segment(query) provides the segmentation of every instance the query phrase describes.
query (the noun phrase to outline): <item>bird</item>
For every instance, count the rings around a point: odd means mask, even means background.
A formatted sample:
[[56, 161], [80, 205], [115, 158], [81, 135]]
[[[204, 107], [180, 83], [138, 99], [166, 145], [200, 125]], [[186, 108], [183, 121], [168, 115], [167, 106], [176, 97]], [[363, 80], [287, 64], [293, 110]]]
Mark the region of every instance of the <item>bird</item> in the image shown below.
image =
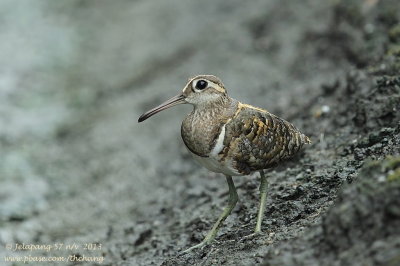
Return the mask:
[[138, 119], [139, 123], [168, 108], [181, 104], [191, 104], [194, 108], [184, 119], [181, 126], [181, 136], [185, 145], [196, 161], [209, 170], [213, 172], [225, 175], [229, 190], [229, 202], [202, 242], [183, 251], [185, 253], [208, 245], [214, 240], [221, 225], [230, 214], [238, 202], [238, 195], [232, 177], [249, 175], [258, 171], [260, 175], [260, 202], [254, 234], [260, 234], [262, 221], [265, 208], [268, 185], [264, 170], [274, 167], [280, 162], [293, 156], [301, 149], [303, 145], [311, 143], [310, 139], [290, 123], [264, 109], [240, 102], [228, 96], [226, 87], [219, 78], [213, 75], [198, 75], [189, 79], [182, 92], [154, 108], [142, 114]]

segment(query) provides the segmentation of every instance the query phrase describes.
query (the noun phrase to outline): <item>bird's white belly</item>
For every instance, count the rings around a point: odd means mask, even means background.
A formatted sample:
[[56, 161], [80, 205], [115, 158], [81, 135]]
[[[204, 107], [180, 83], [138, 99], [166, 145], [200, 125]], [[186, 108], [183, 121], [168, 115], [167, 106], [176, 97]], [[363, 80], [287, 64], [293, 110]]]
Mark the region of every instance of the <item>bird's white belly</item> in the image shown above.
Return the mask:
[[223, 162], [218, 161], [218, 159], [214, 157], [201, 157], [192, 153], [193, 157], [203, 166], [205, 167], [209, 170], [218, 173], [220, 173], [231, 176], [240, 176], [244, 175], [240, 173], [235, 169], [233, 167], [231, 161], [228, 160]]

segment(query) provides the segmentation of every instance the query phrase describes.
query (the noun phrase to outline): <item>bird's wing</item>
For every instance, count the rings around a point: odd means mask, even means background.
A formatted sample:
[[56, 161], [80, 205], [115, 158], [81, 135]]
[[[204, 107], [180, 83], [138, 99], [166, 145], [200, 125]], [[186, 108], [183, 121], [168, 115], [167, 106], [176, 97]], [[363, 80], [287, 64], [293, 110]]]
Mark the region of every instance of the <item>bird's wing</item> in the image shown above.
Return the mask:
[[244, 104], [239, 104], [235, 115], [226, 125], [226, 135], [224, 141], [224, 148], [219, 155], [223, 158], [228, 158], [233, 159], [234, 166], [240, 173], [247, 174], [259, 170], [269, 168], [278, 162], [294, 155], [305, 143], [310, 143], [309, 139], [290, 123], [272, 114], [265, 110]]

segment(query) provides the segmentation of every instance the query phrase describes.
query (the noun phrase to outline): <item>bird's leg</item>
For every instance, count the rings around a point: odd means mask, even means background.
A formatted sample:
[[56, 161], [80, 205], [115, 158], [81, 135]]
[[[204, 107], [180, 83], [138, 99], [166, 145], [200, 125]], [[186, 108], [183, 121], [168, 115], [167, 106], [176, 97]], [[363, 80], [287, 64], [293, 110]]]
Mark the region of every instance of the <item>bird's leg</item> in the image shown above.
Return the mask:
[[260, 202], [256, 225], [255, 229], [253, 233], [242, 238], [242, 240], [246, 240], [251, 239], [260, 235], [261, 233], [261, 227], [263, 215], [265, 210], [265, 206], [268, 186], [267, 179], [265, 176], [263, 171], [260, 171], [261, 182], [259, 187], [260, 193]]
[[238, 200], [238, 196], [233, 180], [231, 176], [226, 176], [226, 178], [229, 188], [229, 202], [228, 206], [224, 209], [222, 213], [202, 242], [182, 252], [185, 253], [192, 251], [193, 249], [200, 248], [206, 245], [211, 243], [215, 237], [220, 227], [223, 222], [230, 214], [234, 207], [235, 207]]
[[263, 215], [265, 210], [265, 206], [267, 193], [268, 183], [263, 171], [260, 171], [261, 182], [260, 185], [259, 189], [260, 191], [260, 204], [259, 209], [256, 226], [255, 229], [255, 234], [257, 234], [261, 232], [261, 226]]

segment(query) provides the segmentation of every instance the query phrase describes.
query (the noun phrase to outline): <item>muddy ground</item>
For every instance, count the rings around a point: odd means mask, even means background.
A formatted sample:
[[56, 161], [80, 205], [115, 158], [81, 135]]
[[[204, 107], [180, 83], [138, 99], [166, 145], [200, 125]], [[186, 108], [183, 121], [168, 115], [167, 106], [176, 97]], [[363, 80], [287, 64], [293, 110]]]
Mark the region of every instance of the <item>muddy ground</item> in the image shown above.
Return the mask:
[[[23, 265], [22, 262], [5, 262], [7, 256], [74, 256], [86, 261], [81, 265], [99, 265], [88, 258], [104, 258], [104, 265], [400, 265], [400, 5], [397, 0], [295, 1], [196, 1], [83, 1], [40, 1], [19, 3], [9, 0], [1, 2], [0, 85], [0, 253], [1, 265]], [[137, 118], [143, 112], [180, 91], [188, 77], [202, 73], [214, 74], [222, 78], [231, 96], [247, 103], [262, 107], [290, 121], [314, 141], [292, 160], [266, 172], [269, 182], [268, 196], [262, 235], [252, 239], [245, 238], [254, 229], [258, 203], [258, 175], [234, 178], [239, 194], [239, 203], [221, 229], [213, 245], [182, 256], [179, 252], [201, 241], [226, 204], [227, 187], [223, 176], [209, 172], [194, 162], [180, 139], [180, 122], [191, 107], [179, 106], [157, 115], [138, 125]], [[51, 245], [51, 250], [10, 250], [16, 243]], [[36, 263], [32, 265], [73, 265], [77, 263]], [[85, 249], [85, 244], [91, 244], [93, 250]], [[65, 246], [77, 244], [76, 250]], [[55, 244], [64, 244], [57, 251]]]

